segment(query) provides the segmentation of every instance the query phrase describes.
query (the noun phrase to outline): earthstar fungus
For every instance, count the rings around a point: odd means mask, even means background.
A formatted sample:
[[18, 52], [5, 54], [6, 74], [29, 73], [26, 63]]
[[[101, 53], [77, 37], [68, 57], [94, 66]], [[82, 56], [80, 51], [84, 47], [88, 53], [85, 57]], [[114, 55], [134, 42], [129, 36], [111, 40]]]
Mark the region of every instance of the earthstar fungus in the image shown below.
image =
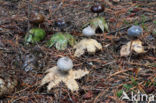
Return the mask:
[[[50, 90], [58, 85], [59, 85], [60, 82], [64, 82], [64, 83], [68, 88], [69, 89], [73, 92], [74, 91], [78, 91], [79, 89], [79, 87], [77, 81], [74, 79], [79, 79], [89, 73], [89, 71], [85, 69], [86, 70], [80, 70], [82, 69], [76, 70], [72, 70], [72, 67], [70, 70], [69, 68], [73, 66], [71, 65], [66, 68], [63, 67], [63, 65], [67, 66], [68, 62], [69, 64], [71, 63], [69, 58], [67, 57], [63, 57], [63, 58], [58, 60], [59, 64], [58, 62], [57, 65], [60, 65], [61, 60], [62, 61], [64, 62], [62, 66], [62, 63], [61, 66], [57, 67], [59, 66], [55, 66], [51, 68], [46, 71], [47, 74], [45, 76], [42, 80], [40, 85], [42, 86], [47, 83], [49, 83], [47, 87], [47, 90], [50, 91]], [[62, 72], [62, 70], [64, 70], [67, 72]], [[68, 60], [65, 60], [66, 59]], [[62, 68], [59, 68], [60, 67]]]
[[91, 7], [91, 10], [93, 13], [97, 13], [98, 16], [100, 12], [101, 14], [105, 9], [104, 5], [95, 5]]
[[74, 49], [76, 49], [74, 56], [79, 57], [84, 54], [87, 49], [87, 52], [92, 54], [96, 52], [96, 48], [98, 50], [102, 50], [102, 45], [95, 40], [93, 39], [84, 39], [82, 40], [77, 44], [74, 46]]

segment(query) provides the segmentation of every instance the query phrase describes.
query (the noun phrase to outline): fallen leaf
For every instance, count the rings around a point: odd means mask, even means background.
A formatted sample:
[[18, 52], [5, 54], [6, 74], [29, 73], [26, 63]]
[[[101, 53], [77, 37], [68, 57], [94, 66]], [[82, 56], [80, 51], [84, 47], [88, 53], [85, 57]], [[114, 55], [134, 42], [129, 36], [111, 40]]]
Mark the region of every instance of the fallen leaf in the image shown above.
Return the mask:
[[77, 44], [74, 46], [74, 49], [76, 49], [74, 56], [79, 57], [85, 53], [85, 49], [86, 50], [90, 53], [95, 53], [96, 51], [96, 49], [101, 50], [102, 49], [102, 45], [95, 40], [93, 39], [84, 39], [82, 40]]
[[46, 71], [47, 74], [46, 75], [42, 80], [41, 82], [41, 86], [42, 86], [47, 83], [49, 83], [47, 87], [48, 91], [57, 86], [57, 84], [58, 86], [60, 82], [64, 82], [65, 84], [68, 88], [69, 89], [72, 91], [78, 91], [79, 89], [79, 87], [76, 80], [74, 79], [79, 79], [89, 73], [89, 71], [85, 70], [73, 70], [71, 69], [68, 73], [64, 73], [60, 71], [59, 70], [57, 66], [56, 66], [52, 68], [51, 68]]

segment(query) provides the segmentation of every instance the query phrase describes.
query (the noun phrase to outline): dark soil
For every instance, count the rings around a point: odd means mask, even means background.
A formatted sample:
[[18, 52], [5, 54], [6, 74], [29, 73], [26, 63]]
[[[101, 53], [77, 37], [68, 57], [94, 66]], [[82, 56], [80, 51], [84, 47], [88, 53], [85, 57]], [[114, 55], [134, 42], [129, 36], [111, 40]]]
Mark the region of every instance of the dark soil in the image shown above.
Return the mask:
[[[131, 91], [140, 91], [148, 94], [152, 94], [156, 96], [156, 5], [156, 0], [137, 0], [136, 3], [129, 0], [122, 0], [117, 3], [111, 2], [116, 0], [42, 0], [0, 0], [0, 77], [4, 78], [10, 77], [17, 80], [18, 84], [13, 92], [4, 95], [0, 100], [1, 103], [76, 103], [125, 103], [117, 96], [117, 92], [121, 90], [125, 90], [124, 85], [134, 83], [133, 79], [138, 83], [126, 92], [130, 94]], [[55, 25], [55, 21], [59, 19], [63, 19], [66, 21], [70, 22], [70, 26], [66, 27], [65, 30], [75, 36], [76, 40], [79, 41], [84, 38], [81, 34], [82, 28], [89, 20], [98, 16], [90, 11], [91, 5], [98, 4], [105, 4], [105, 11], [99, 15], [105, 17], [105, 18], [109, 25], [110, 32], [96, 35], [95, 39], [103, 45], [103, 50], [98, 52], [93, 55], [86, 54], [78, 58], [73, 56], [74, 52], [73, 48], [70, 47], [64, 51], [59, 51], [54, 48], [55, 47], [49, 48], [45, 45], [50, 36], [59, 31], [59, 30]], [[83, 69], [87, 68], [90, 72], [89, 74], [78, 81], [80, 87], [79, 91], [73, 93], [62, 84], [48, 92], [46, 90], [46, 86], [39, 87], [39, 83], [44, 76], [44, 72], [48, 69], [56, 65], [56, 61], [63, 56], [69, 56], [73, 61], [74, 65], [74, 69]], [[144, 54], [139, 54], [133, 53], [130, 57], [120, 58], [120, 49], [122, 45], [130, 39], [126, 36], [128, 27], [137, 23], [144, 28], [144, 34], [140, 39], [144, 44], [148, 52]], [[28, 30], [34, 26], [29, 23], [29, 16], [33, 10], [42, 13], [45, 17], [45, 22], [39, 26], [46, 30], [46, 37], [43, 41], [36, 45], [25, 45], [24, 38]], [[25, 63], [29, 65], [29, 67], [25, 67]]]

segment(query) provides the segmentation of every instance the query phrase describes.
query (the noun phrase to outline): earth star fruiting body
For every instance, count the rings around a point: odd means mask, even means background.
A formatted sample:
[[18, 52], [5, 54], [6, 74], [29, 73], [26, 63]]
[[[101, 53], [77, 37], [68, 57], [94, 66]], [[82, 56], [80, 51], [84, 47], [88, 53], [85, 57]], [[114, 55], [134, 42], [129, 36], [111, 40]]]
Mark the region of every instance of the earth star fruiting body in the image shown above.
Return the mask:
[[63, 20], [59, 20], [55, 22], [55, 24], [56, 26], [61, 28], [66, 26], [66, 22]]
[[74, 54], [74, 56], [79, 57], [85, 53], [86, 50], [89, 54], [93, 54], [98, 50], [102, 50], [102, 45], [99, 43], [94, 39], [84, 39], [82, 40], [74, 46], [74, 50], [75, 48], [76, 50]]
[[72, 70], [72, 69], [65, 75], [60, 72], [58, 67], [56, 66], [55, 66], [51, 68], [46, 71], [47, 74], [45, 76], [42, 80], [40, 85], [43, 86], [43, 85], [48, 83], [47, 90], [49, 91], [53, 88], [59, 85], [61, 81], [62, 82], [67, 86], [67, 88], [71, 90], [72, 92], [77, 91], [79, 90], [79, 86], [76, 80], [74, 79], [81, 79], [81, 78], [89, 73], [89, 71], [85, 69], [86, 70], [80, 70], [82, 69], [76, 70]]
[[134, 26], [134, 25], [128, 29], [128, 36], [133, 37], [138, 37], [143, 33], [143, 29], [139, 26]]
[[52, 47], [54, 44], [56, 48], [58, 50], [65, 50], [66, 49], [68, 44], [72, 46], [76, 43], [75, 39], [74, 38], [71, 34], [67, 33], [58, 32], [53, 35], [51, 37], [47, 44], [48, 44], [49, 47]]
[[46, 33], [43, 29], [39, 28], [33, 28], [31, 29], [30, 29], [28, 33], [25, 37], [25, 41], [28, 43], [35, 43], [40, 41], [43, 40], [46, 34]]
[[105, 8], [104, 7], [103, 5], [95, 5], [91, 7], [91, 11], [94, 13], [99, 13], [103, 12]]
[[82, 34], [85, 36], [91, 36], [95, 35], [95, 31], [92, 27], [91, 29], [91, 26], [89, 26], [87, 27], [82, 30]]
[[59, 59], [58, 58], [57, 64], [57, 68], [58, 66], [59, 70], [67, 72], [68, 71], [73, 68], [73, 64], [72, 60], [68, 57], [63, 57]]
[[43, 23], [45, 19], [43, 15], [39, 13], [35, 12], [36, 13], [32, 13], [30, 19], [30, 23], [37, 24]]

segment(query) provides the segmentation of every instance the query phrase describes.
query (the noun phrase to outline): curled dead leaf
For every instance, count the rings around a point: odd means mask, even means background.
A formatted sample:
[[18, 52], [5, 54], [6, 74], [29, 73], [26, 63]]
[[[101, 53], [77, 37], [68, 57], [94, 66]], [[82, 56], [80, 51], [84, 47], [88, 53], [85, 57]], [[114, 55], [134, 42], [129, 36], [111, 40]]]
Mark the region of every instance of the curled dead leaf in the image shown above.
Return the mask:
[[85, 53], [85, 49], [86, 50], [90, 53], [95, 53], [96, 51], [96, 49], [101, 50], [102, 49], [102, 45], [95, 40], [93, 39], [84, 39], [82, 40], [77, 44], [74, 46], [74, 49], [76, 49], [74, 56], [79, 57]]
[[80, 88], [79, 87], [76, 80], [74, 79], [79, 79], [89, 73], [89, 71], [87, 70], [73, 70], [71, 69], [68, 73], [64, 73], [60, 71], [59, 70], [57, 66], [56, 66], [52, 68], [51, 68], [46, 71], [47, 74], [46, 75], [42, 80], [40, 85], [42, 86], [47, 83], [49, 83], [47, 87], [48, 91], [55, 87], [55, 86], [59, 85], [60, 82], [64, 82], [65, 84], [68, 88], [69, 89], [72, 91], [76, 91]]

